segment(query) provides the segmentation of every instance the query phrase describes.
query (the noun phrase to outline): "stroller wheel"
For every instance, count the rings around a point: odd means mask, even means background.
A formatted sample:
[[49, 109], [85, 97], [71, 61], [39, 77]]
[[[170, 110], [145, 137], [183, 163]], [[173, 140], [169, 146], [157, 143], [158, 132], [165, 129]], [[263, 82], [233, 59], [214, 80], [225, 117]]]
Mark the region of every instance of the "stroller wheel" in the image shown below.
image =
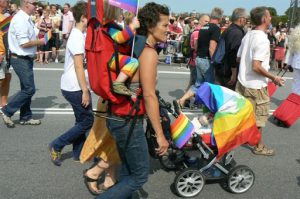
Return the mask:
[[228, 177], [228, 182], [227, 180], [228, 185], [228, 188], [230, 192], [238, 194], [244, 193], [250, 189], [253, 186], [255, 178], [254, 172], [248, 167], [243, 165], [240, 165], [235, 167], [229, 172]]
[[204, 177], [200, 171], [195, 169], [189, 168], [187, 168], [178, 173], [174, 181], [175, 189], [178, 195], [186, 198], [193, 197], [199, 194], [203, 188], [205, 183], [205, 181]]

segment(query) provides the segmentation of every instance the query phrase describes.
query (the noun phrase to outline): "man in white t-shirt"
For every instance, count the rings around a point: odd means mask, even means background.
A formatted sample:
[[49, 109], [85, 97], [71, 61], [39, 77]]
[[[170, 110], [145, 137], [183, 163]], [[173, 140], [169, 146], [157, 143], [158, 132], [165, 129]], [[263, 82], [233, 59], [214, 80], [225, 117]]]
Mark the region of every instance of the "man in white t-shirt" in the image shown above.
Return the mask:
[[62, 135], [50, 143], [49, 146], [51, 161], [57, 166], [61, 166], [61, 152], [64, 147], [71, 144], [73, 145], [73, 159], [77, 161], [79, 160], [80, 153], [86, 138], [85, 133], [93, 126], [93, 116], [91, 96], [88, 86], [87, 73], [84, 67], [85, 41], [85, 32], [87, 25], [87, 4], [84, 2], [79, 2], [72, 8], [74, 11], [74, 17], [76, 21], [76, 26], [72, 30], [67, 43], [64, 68], [64, 72], [61, 78], [61, 90], [64, 97], [72, 106], [76, 120], [75, 125]]
[[[268, 83], [268, 79], [272, 80], [276, 85], [282, 86], [284, 82], [283, 78], [272, 74], [268, 72], [269, 68], [270, 52], [270, 43], [267, 36], [266, 31], [271, 23], [271, 15], [266, 7], [258, 7], [253, 9], [252, 9], [250, 14], [252, 23], [257, 27], [253, 30], [249, 31], [243, 39], [237, 56], [240, 60], [238, 79], [236, 90], [238, 92], [248, 99], [252, 103], [256, 117], [256, 124], [261, 133], [262, 131], [262, 127], [264, 127], [269, 115], [270, 103], [269, 105], [270, 100], [267, 87]], [[274, 155], [274, 150], [267, 148], [261, 141], [258, 145], [254, 147], [253, 152], [254, 154], [263, 155]]]

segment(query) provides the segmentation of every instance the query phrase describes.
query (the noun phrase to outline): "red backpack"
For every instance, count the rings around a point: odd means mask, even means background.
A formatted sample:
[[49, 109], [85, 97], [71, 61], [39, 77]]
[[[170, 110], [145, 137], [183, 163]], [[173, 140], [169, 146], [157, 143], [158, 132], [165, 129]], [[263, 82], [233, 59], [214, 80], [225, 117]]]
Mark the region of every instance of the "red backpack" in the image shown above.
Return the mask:
[[[140, 98], [139, 101], [142, 101], [141, 95], [142, 91], [139, 88], [139, 94], [136, 95], [139, 96], [135, 99], [113, 93], [111, 87], [112, 87], [112, 83], [116, 78], [120, 71], [118, 57], [118, 53], [130, 55], [131, 51], [131, 46], [118, 44], [112, 39], [108, 33], [108, 25], [103, 25], [103, 0], [88, 0], [88, 18], [89, 18], [86, 37], [86, 42], [85, 47], [86, 51], [87, 67], [91, 89], [98, 95], [105, 99], [110, 101], [111, 112], [117, 115], [122, 116], [135, 115], [137, 110], [137, 115], [141, 115], [145, 113], [144, 103], [138, 102], [138, 106], [135, 105], [138, 98]], [[116, 57], [116, 72], [110, 71], [108, 64], [114, 54]], [[118, 27], [117, 25], [114, 26]]]

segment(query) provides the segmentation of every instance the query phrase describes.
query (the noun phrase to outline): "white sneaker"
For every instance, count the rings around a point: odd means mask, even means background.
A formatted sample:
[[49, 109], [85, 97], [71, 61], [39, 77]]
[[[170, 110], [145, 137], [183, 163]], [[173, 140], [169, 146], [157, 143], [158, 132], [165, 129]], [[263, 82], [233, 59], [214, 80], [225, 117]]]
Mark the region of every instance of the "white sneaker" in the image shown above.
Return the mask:
[[55, 62], [56, 63], [58, 63], [58, 59], [56, 57]]
[[12, 121], [10, 117], [6, 116], [3, 112], [2, 114], [2, 118], [5, 124], [8, 128], [14, 128], [15, 126], [14, 122]]
[[40, 125], [41, 124], [41, 120], [31, 119], [30, 119], [26, 121], [20, 121], [20, 124], [23, 125]]

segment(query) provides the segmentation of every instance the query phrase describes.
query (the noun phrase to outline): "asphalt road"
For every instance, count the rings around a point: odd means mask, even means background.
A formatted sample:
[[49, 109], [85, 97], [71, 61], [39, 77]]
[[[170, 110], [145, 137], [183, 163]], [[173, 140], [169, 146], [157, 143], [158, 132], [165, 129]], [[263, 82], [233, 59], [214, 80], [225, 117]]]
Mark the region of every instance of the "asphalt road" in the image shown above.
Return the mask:
[[[63, 151], [63, 163], [61, 167], [54, 166], [50, 161], [47, 147], [48, 143], [64, 132], [73, 125], [74, 119], [70, 105], [65, 101], [60, 92], [60, 77], [63, 71], [63, 64], [56, 64], [52, 63], [47, 65], [35, 65], [35, 78], [37, 91], [32, 100], [32, 108], [36, 118], [42, 119], [42, 124], [36, 127], [16, 125], [15, 129], [7, 129], [0, 120], [0, 199], [79, 199], [94, 198], [88, 192], [83, 183], [82, 170], [91, 164], [82, 165], [72, 160], [71, 153], [71, 147], [66, 147]], [[241, 195], [230, 194], [217, 183], [207, 184], [199, 195], [194, 198], [209, 199], [245, 198], [250, 199], [281, 199], [300, 198], [300, 125], [299, 121], [289, 129], [278, 127], [269, 121], [263, 133], [263, 138], [266, 144], [276, 150], [276, 154], [273, 158], [253, 155], [246, 147], [240, 147], [235, 150], [235, 159], [238, 164], [247, 165], [254, 171], [256, 177], [254, 186], [247, 192]], [[149, 181], [144, 185], [143, 190], [137, 194], [135, 198], [162, 199], [180, 198], [172, 193], [171, 185], [174, 181], [175, 173], [164, 171], [156, 160], [151, 160], [151, 167]], [[188, 69], [175, 66], [169, 66], [159, 65], [159, 71], [158, 88], [165, 100], [169, 101], [181, 97], [186, 87], [189, 76]], [[286, 87], [279, 88], [272, 99], [271, 109], [274, 110], [290, 92], [292, 74], [288, 73]], [[19, 90], [19, 82], [14, 73], [11, 85], [11, 96]], [[18, 113], [12, 119], [18, 122]], [[97, 97], [93, 99], [95, 108]], [[194, 116], [188, 113], [190, 117]]]

